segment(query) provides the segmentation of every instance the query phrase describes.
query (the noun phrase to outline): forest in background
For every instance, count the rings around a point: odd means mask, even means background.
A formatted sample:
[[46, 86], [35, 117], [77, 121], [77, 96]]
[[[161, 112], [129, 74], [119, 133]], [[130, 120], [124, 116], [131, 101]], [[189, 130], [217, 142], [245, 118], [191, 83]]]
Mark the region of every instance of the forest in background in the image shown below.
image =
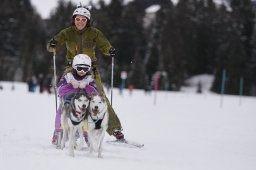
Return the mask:
[[[144, 89], [152, 85], [152, 80], [156, 75], [160, 75], [159, 89], [177, 91], [184, 85], [185, 80], [195, 75], [204, 74], [210, 74], [215, 77], [211, 91], [221, 93], [222, 72], [226, 73], [225, 86], [226, 84], [225, 94], [238, 94], [241, 87], [241, 80], [243, 80], [243, 95], [256, 96], [256, 36], [255, 19], [256, 3], [250, 0], [226, 0], [225, 5], [215, 4], [213, 0], [181, 0], [175, 5], [169, 0], [135, 0], [126, 4], [121, 0], [113, 0], [108, 4], [101, 0], [96, 4], [92, 4], [92, 20], [93, 26], [101, 30], [119, 53], [115, 59], [114, 86], [118, 87], [121, 83], [120, 72], [127, 71], [126, 88], [130, 83], [137, 89]], [[52, 77], [53, 69], [53, 59], [52, 54], [46, 51], [46, 44], [48, 40], [62, 29], [71, 25], [71, 18], [76, 5], [71, 2], [59, 0], [57, 8], [51, 13], [50, 19], [42, 19], [29, 0], [2, 0], [0, 8], [0, 81], [21, 81], [26, 82], [33, 75], [37, 76], [41, 75]], [[98, 60], [103, 82], [109, 85], [111, 73], [111, 59], [97, 53]], [[65, 47], [56, 54], [57, 73], [60, 77], [65, 67]], [[152, 5], [159, 5], [160, 9], [153, 13], [145, 12]]]

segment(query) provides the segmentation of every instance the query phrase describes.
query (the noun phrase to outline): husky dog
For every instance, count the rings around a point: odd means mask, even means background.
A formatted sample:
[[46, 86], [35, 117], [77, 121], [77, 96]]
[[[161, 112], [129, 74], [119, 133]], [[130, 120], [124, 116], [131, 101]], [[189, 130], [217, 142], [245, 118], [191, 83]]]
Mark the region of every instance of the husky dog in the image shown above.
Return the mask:
[[76, 144], [75, 139], [75, 135], [77, 131], [78, 131], [80, 138], [80, 142], [78, 148], [78, 149], [82, 149], [83, 144], [84, 146], [83, 132], [82, 128], [85, 122], [84, 122], [86, 117], [87, 109], [89, 105], [89, 100], [85, 94], [86, 93], [76, 93], [71, 98], [71, 102], [70, 104], [66, 104], [62, 101], [63, 105], [62, 103], [61, 123], [63, 127], [63, 137], [61, 141], [61, 148], [62, 150], [65, 146], [65, 142], [69, 139], [69, 148], [68, 146], [70, 156], [74, 156], [74, 148]]
[[88, 123], [88, 138], [90, 146], [90, 153], [94, 152], [92, 151], [98, 152], [98, 157], [101, 158], [102, 156], [102, 144], [104, 137], [106, 131], [108, 127], [108, 123], [109, 115], [107, 108], [107, 104], [104, 96], [95, 95], [91, 97], [89, 108]]

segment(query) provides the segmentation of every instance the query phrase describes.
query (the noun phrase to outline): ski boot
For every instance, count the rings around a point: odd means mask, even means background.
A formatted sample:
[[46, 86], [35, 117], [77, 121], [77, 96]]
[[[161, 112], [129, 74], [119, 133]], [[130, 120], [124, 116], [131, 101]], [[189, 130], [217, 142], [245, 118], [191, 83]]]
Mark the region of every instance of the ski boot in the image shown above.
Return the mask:
[[88, 134], [85, 130], [83, 133], [84, 139], [88, 147], [90, 147], [90, 144], [88, 138]]
[[113, 135], [115, 137], [117, 142], [121, 142], [121, 143], [126, 141], [124, 137], [124, 134], [120, 131], [122, 130], [114, 130]]
[[124, 138], [124, 134], [120, 131], [122, 130], [114, 130], [113, 134], [112, 132], [113, 136], [117, 139], [113, 141], [107, 141], [107, 143], [114, 145], [121, 146], [130, 147], [137, 148], [141, 148], [145, 145], [143, 144], [142, 144], [132, 141], [127, 140]]

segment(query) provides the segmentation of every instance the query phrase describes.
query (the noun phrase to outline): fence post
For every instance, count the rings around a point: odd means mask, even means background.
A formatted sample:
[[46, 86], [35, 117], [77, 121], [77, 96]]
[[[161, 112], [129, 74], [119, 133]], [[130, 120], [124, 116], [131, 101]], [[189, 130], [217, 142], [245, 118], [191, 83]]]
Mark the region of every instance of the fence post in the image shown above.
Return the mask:
[[160, 73], [158, 70], [153, 76], [154, 86], [154, 105], [156, 105], [157, 101], [157, 94], [159, 85]]
[[244, 80], [242, 76], [240, 79], [239, 93], [239, 97], [240, 95], [239, 100], [239, 101], [240, 106], [242, 102], [243, 88], [244, 84]]
[[225, 87], [226, 75], [226, 70], [224, 69], [222, 73], [222, 77], [221, 90], [221, 99], [220, 106], [222, 109], [223, 103], [223, 99], [225, 91]]

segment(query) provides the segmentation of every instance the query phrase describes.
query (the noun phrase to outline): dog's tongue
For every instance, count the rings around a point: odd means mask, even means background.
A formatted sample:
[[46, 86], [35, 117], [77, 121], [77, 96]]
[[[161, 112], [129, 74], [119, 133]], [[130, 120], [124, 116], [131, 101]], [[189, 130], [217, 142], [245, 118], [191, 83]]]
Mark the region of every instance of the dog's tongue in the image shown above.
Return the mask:
[[86, 108], [78, 106], [80, 110], [80, 111], [85, 112], [86, 110]]
[[99, 111], [97, 110], [93, 110], [93, 112], [94, 114], [92, 115], [96, 116], [97, 115]]

